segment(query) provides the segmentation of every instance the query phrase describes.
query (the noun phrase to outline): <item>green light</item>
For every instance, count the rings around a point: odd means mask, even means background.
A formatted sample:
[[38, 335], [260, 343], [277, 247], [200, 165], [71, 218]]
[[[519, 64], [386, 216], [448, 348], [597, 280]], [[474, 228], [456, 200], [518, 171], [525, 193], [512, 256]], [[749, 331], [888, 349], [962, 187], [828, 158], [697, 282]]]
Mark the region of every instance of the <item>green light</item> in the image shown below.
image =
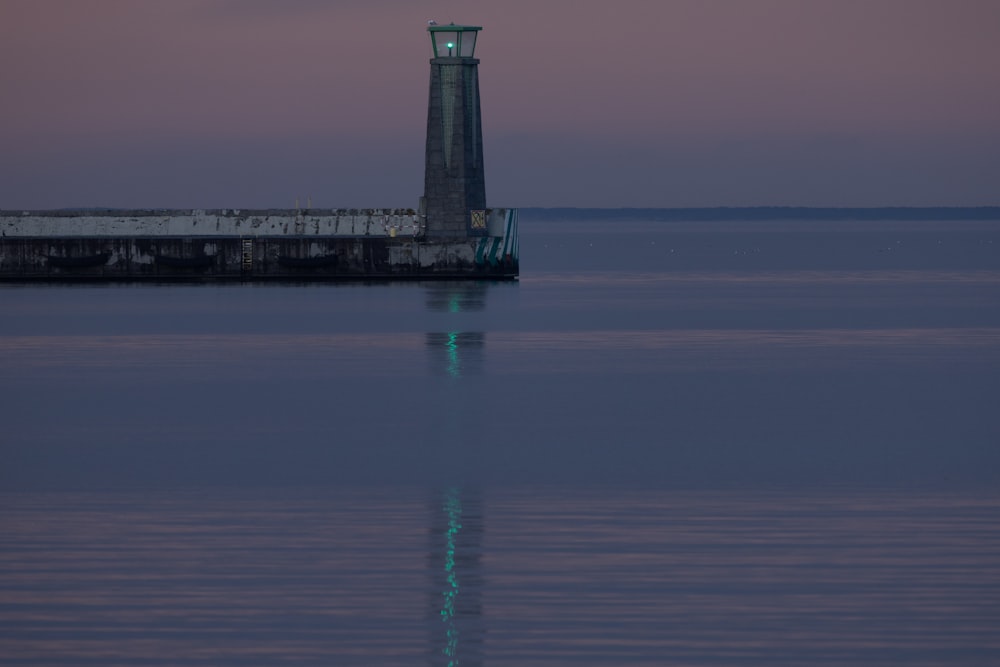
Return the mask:
[[458, 333], [452, 332], [448, 334], [448, 340], [445, 344], [447, 349], [448, 361], [447, 371], [450, 376], [457, 377], [461, 376], [461, 371], [458, 347]]
[[456, 571], [455, 553], [457, 548], [456, 539], [462, 527], [461, 521], [462, 509], [458, 489], [453, 488], [447, 490], [443, 508], [448, 520], [448, 527], [445, 535], [446, 539], [445, 570], [449, 587], [443, 593], [444, 602], [440, 613], [442, 621], [446, 623], [446, 644], [442, 651], [449, 659], [448, 666], [452, 667], [458, 664], [456, 657], [458, 646], [458, 632], [455, 622], [456, 611], [455, 606], [460, 586]]
[[448, 42], [446, 45], [448, 49], [450, 49], [454, 48], [454, 43], [452, 42]]

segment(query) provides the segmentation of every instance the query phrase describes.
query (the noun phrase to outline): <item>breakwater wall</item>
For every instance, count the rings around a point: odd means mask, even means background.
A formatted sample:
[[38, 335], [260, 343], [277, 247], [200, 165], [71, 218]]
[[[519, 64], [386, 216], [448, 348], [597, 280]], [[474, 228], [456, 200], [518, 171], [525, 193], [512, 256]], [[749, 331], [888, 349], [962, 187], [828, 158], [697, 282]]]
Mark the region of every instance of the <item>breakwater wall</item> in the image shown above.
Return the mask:
[[0, 280], [182, 280], [343, 279], [516, 278], [518, 271], [517, 209], [488, 209], [477, 213], [465, 236], [446, 237], [428, 236], [425, 216], [411, 209], [311, 209], [294, 210], [194, 209], [190, 210], [100, 210], [0, 211]]

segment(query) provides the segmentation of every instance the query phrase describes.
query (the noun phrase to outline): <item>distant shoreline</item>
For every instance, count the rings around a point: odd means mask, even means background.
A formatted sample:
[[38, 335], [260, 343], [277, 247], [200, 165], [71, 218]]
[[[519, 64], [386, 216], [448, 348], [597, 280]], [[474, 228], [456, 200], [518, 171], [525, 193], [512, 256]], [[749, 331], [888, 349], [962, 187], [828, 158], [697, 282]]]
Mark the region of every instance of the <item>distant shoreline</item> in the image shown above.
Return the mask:
[[520, 216], [531, 219], [547, 221], [600, 219], [605, 220], [687, 221], [814, 220], [841, 221], [890, 220], [930, 220], [937, 221], [1000, 220], [1000, 206], [962, 207], [869, 207], [839, 208], [775, 206], [754, 207], [657, 208], [621, 208], [519, 207]]

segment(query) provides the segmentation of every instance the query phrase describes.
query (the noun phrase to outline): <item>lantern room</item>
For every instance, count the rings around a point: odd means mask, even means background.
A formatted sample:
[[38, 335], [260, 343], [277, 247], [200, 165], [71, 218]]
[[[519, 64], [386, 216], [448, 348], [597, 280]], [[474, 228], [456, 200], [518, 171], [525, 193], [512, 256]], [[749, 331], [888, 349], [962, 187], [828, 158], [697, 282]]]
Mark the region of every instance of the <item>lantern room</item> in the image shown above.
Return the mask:
[[432, 25], [427, 28], [431, 37], [433, 53], [435, 58], [473, 58], [478, 34], [482, 28], [477, 26], [465, 26], [452, 24], [446, 25]]

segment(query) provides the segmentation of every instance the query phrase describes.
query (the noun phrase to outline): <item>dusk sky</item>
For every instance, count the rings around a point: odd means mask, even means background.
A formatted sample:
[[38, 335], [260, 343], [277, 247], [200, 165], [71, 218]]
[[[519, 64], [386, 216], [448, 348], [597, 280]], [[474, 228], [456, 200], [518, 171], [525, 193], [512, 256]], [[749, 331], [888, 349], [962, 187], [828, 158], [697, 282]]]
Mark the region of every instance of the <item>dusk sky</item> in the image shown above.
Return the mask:
[[297, 197], [318, 207], [411, 207], [421, 194], [430, 49], [426, 20], [482, 25], [479, 47], [488, 201], [491, 206], [903, 206], [1000, 205], [1000, 2], [990, 0], [429, 0], [0, 0], [0, 209], [78, 207], [291, 207]]

